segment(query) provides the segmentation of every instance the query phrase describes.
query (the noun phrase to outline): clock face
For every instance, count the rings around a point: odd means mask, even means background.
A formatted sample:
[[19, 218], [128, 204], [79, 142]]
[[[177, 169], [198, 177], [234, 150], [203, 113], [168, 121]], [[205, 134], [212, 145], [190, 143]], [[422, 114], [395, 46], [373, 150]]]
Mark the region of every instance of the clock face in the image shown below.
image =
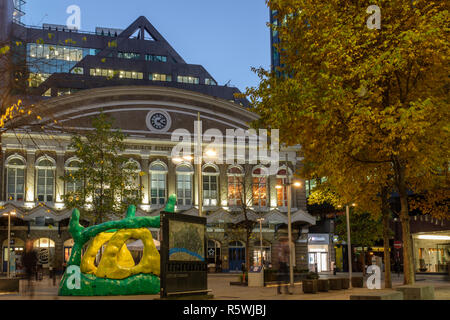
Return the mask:
[[167, 126], [168, 122], [168, 120], [166, 116], [164, 114], [157, 112], [152, 115], [150, 119], [150, 123], [152, 127], [158, 130], [162, 130], [163, 129]]

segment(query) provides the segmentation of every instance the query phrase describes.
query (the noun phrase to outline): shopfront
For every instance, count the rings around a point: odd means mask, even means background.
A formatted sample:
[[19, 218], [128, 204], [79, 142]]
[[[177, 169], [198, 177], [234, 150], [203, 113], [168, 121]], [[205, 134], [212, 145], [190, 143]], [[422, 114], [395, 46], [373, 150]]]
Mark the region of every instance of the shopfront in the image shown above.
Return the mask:
[[413, 235], [415, 264], [416, 272], [427, 273], [448, 273], [448, 271], [450, 260], [450, 231], [445, 231], [443, 232], [435, 232], [419, 233]]
[[[12, 259], [16, 262], [12, 264], [14, 267], [14, 273], [22, 273], [23, 269], [21, 261], [21, 258], [25, 248], [25, 244], [24, 241], [18, 238], [11, 238], [10, 246], [11, 254]], [[7, 267], [9, 255], [8, 254], [8, 240], [5, 240], [2, 245], [2, 268], [3, 272], [7, 272]]]
[[308, 234], [308, 262], [309, 270], [313, 272], [326, 272], [330, 271], [330, 238], [329, 234]]

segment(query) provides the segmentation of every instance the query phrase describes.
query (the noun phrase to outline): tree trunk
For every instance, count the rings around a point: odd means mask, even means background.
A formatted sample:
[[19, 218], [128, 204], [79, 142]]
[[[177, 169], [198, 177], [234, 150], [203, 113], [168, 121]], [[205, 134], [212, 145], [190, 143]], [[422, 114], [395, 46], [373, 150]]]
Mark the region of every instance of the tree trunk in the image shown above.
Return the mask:
[[400, 198], [401, 206], [400, 216], [402, 228], [403, 252], [404, 276], [404, 284], [407, 285], [414, 284], [415, 282], [414, 267], [413, 263], [412, 246], [410, 228], [410, 221], [408, 205], [406, 180], [405, 177], [405, 168], [397, 159], [394, 166], [396, 172], [397, 178], [397, 186]]
[[366, 259], [365, 254], [365, 248], [363, 245], [362, 250], [362, 270], [363, 276], [366, 276], [366, 269], [365, 267], [366, 263], [365, 259], [366, 261], [365, 257]]
[[387, 188], [383, 188], [382, 193], [382, 205], [383, 231], [384, 253], [385, 280], [385, 288], [392, 288], [391, 269], [390, 248], [389, 244], [390, 236], [390, 214], [388, 201], [389, 191]]

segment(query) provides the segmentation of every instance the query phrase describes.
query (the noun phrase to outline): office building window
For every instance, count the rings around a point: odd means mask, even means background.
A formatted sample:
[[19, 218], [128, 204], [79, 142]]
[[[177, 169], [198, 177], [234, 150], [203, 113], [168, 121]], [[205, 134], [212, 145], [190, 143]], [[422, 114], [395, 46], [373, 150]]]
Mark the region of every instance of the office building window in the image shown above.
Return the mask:
[[141, 56], [139, 53], [125, 52], [119, 52], [118, 54], [118, 58], [126, 59], [130, 59], [139, 60]]
[[186, 76], [178, 76], [177, 78], [177, 82], [182, 83], [195, 84], [199, 84], [199, 79], [198, 77]]
[[90, 75], [93, 76], [100, 76], [104, 77], [111, 78], [118, 76], [121, 79], [137, 79], [142, 80], [143, 78], [143, 73], [140, 72], [130, 71], [117, 70], [107, 69], [94, 68], [90, 69]]
[[212, 79], [206, 78], [205, 81], [205, 85], [212, 85], [216, 86], [218, 84]]
[[155, 55], [147, 54], [145, 57], [145, 58], [147, 61], [158, 62], [167, 62], [167, 56]]
[[19, 156], [17, 156], [7, 160], [6, 169], [7, 167], [7, 193], [8, 201], [24, 201], [25, 192], [24, 183], [26, 164], [25, 159]]
[[153, 74], [149, 74], [149, 79], [152, 81], [164, 81], [171, 82], [172, 80], [172, 76], [170, 75], [165, 74], [151, 73]]

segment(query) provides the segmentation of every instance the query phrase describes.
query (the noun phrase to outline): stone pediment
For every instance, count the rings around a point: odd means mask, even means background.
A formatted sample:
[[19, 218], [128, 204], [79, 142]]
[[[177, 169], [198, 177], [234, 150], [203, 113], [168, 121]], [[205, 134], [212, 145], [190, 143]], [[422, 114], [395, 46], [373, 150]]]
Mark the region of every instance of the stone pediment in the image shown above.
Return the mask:
[[263, 216], [264, 220], [265, 218], [265, 223], [278, 224], [287, 224], [288, 222], [287, 215], [282, 213], [278, 210], [275, 209], [264, 215]]
[[300, 209], [292, 214], [292, 223], [299, 222], [305, 222], [311, 225], [315, 225], [316, 223], [316, 218], [313, 216], [304, 211], [305, 210]]
[[232, 218], [229, 212], [222, 208], [217, 210], [208, 216], [207, 215], [207, 220], [208, 224], [226, 223], [230, 223], [232, 222]]
[[25, 214], [23, 210], [19, 207], [11, 203], [7, 203], [0, 207], [0, 215], [1, 217], [4, 213], [8, 213], [14, 211], [16, 212], [16, 217], [23, 219]]

